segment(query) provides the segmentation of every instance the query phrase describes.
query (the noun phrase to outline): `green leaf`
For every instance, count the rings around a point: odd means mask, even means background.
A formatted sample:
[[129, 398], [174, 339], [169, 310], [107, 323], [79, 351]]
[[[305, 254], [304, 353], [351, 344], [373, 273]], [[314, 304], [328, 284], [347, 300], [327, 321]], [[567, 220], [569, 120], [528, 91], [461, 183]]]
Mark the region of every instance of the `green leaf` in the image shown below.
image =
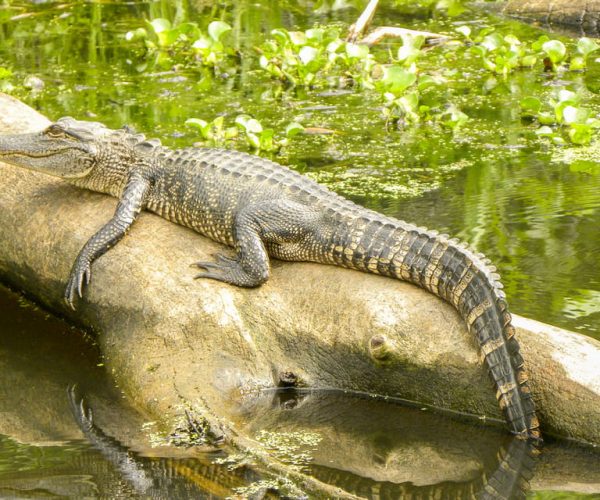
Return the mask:
[[253, 118], [248, 115], [238, 115], [235, 120], [235, 123], [241, 126], [248, 135], [252, 133], [256, 134], [261, 133], [263, 129], [261, 124], [257, 120]]
[[555, 135], [553, 129], [548, 126], [542, 126], [535, 131], [536, 135], [544, 137], [550, 137]]
[[304, 65], [308, 65], [308, 64], [316, 59], [319, 53], [318, 49], [308, 45], [302, 47], [299, 52], [298, 55], [300, 59]]
[[171, 29], [171, 23], [169, 20], [162, 18], [158, 18], [149, 22], [149, 24], [152, 28], [155, 33], [158, 34]]
[[296, 46], [301, 46], [306, 45], [307, 41], [307, 38], [304, 32], [297, 31], [293, 31], [288, 33], [289, 34], [289, 38], [292, 44]]
[[456, 31], [461, 34], [466, 38], [469, 38], [471, 33], [471, 29], [469, 26], [463, 25], [456, 28]]
[[537, 41], [532, 44], [532, 50], [537, 51], [541, 51], [542, 49], [543, 44], [549, 40], [549, 38], [547, 35], [543, 35], [539, 37]]
[[592, 129], [589, 125], [577, 123], [573, 123], [568, 133], [570, 139], [573, 143], [581, 145], [587, 144], [591, 141], [592, 135]]
[[291, 122], [291, 123], [287, 125], [285, 132], [287, 137], [291, 138], [300, 133], [304, 131], [304, 128], [300, 123], [296, 122]]
[[585, 68], [586, 66], [586, 62], [585, 58], [580, 56], [577, 56], [570, 59], [569, 69], [573, 71], [581, 70]]
[[600, 49], [600, 45], [598, 45], [595, 41], [587, 37], [583, 37], [578, 40], [577, 45], [577, 49], [579, 53], [586, 57], [593, 52]]
[[537, 115], [539, 112], [542, 106], [541, 100], [538, 98], [533, 96], [529, 96], [524, 98], [520, 101], [520, 106], [522, 110], [528, 114], [533, 115]]
[[551, 61], [555, 64], [562, 61], [565, 57], [566, 53], [566, 48], [564, 44], [558, 40], [550, 40], [542, 44], [542, 50], [547, 54]]
[[558, 93], [558, 98], [560, 103], [568, 101], [576, 103], [580, 100], [579, 99], [578, 95], [574, 92], [570, 91], [566, 89], [561, 89]]
[[412, 72], [400, 66], [390, 66], [385, 68], [382, 80], [382, 84], [391, 92], [396, 95], [400, 94], [409, 87], [416, 82], [417, 77], [414, 72]]
[[551, 113], [547, 112], [540, 112], [537, 117], [539, 122], [544, 125], [548, 125], [555, 124], [556, 120], [555, 116]]
[[279, 28], [281, 29], [275, 29], [271, 31], [271, 34], [279, 44], [283, 46], [287, 45], [290, 40], [290, 35], [288, 31], [283, 28]]
[[575, 107], [571, 105], [567, 105], [562, 111], [564, 123], [569, 124], [573, 124], [577, 123], [584, 124], [588, 118], [590, 113], [588, 109]]
[[311, 41], [317, 42], [317, 44], [319, 44], [323, 41], [324, 35], [324, 29], [314, 28], [306, 30], [305, 34], [307, 39]]
[[503, 45], [504, 41], [502, 37], [497, 33], [492, 33], [484, 38], [481, 44], [485, 48], [490, 51], [494, 51]]
[[127, 32], [125, 36], [126, 41], [135, 41], [147, 38], [148, 35], [146, 30], [143, 28], [139, 28], [135, 30]]
[[208, 33], [211, 38], [216, 41], [220, 40], [221, 36], [226, 33], [232, 29], [229, 24], [222, 21], [214, 21], [209, 24], [208, 29]]
[[208, 124], [205, 120], [200, 119], [196, 118], [190, 118], [185, 121], [185, 125], [201, 130]]
[[355, 58], [364, 59], [368, 57], [370, 51], [367, 45], [362, 44], [346, 43], [346, 52], [349, 57]]

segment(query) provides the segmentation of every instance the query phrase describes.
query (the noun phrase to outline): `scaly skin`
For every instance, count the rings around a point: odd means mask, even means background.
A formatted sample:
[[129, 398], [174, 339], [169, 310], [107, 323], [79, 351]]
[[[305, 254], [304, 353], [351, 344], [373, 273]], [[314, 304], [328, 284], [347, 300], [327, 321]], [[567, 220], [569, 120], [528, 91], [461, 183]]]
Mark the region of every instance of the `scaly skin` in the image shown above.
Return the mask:
[[0, 157], [3, 161], [63, 178], [81, 187], [115, 196], [120, 200], [114, 217], [90, 239], [79, 253], [70, 275], [65, 297], [70, 306], [90, 280], [92, 262], [121, 239], [143, 208], [236, 249], [235, 259], [219, 255], [216, 262], [199, 262], [195, 265], [203, 270], [196, 278], [209, 278], [244, 287], [256, 287], [268, 280], [270, 269], [269, 257], [291, 261], [309, 261], [340, 266], [409, 281], [448, 301], [456, 308], [478, 340], [482, 355], [497, 389], [497, 397], [512, 433], [525, 438], [540, 439], [539, 427], [526, 374], [499, 277], [486, 258], [473, 252], [457, 240], [360, 207], [307, 178], [271, 161], [239, 152], [216, 149], [185, 149], [173, 151], [127, 129], [111, 130], [98, 123], [62, 118], [41, 133], [0, 136]]

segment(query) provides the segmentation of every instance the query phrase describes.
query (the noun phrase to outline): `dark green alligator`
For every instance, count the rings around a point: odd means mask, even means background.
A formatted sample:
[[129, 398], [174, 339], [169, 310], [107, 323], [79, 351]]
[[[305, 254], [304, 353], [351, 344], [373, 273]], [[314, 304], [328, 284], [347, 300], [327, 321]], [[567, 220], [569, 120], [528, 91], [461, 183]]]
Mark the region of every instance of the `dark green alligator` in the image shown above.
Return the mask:
[[249, 154], [218, 149], [189, 149], [171, 150], [128, 129], [110, 130], [100, 123], [79, 121], [65, 117], [38, 133], [0, 136], [0, 159], [9, 163], [62, 178], [78, 186], [118, 197], [119, 201], [114, 217], [86, 243], [74, 263], [64, 297], [72, 308], [76, 297], [90, 280], [92, 263], [121, 239], [143, 209], [150, 210], [171, 221], [191, 228], [219, 242], [235, 247], [235, 258], [218, 255], [216, 262], [199, 262], [195, 265], [203, 270], [196, 278], [209, 278], [244, 287], [256, 287], [269, 279], [270, 257], [290, 261], [309, 261], [339, 266], [409, 281], [431, 292], [454, 305], [476, 337], [497, 391], [497, 398], [512, 432], [524, 438], [540, 439], [539, 426], [526, 374], [499, 277], [488, 260], [457, 240], [363, 208], [341, 197], [309, 179], [276, 163]]

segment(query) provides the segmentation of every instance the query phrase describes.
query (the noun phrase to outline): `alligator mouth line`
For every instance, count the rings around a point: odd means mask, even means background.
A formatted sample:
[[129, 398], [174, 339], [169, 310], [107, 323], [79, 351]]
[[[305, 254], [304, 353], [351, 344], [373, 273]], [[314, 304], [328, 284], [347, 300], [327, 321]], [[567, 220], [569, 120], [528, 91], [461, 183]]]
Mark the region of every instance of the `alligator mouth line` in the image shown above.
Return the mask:
[[21, 151], [0, 150], [0, 158], [8, 156], [27, 158], [45, 158], [57, 155], [69, 150], [77, 148], [68, 148], [59, 151], [53, 152], [48, 152], [36, 154], [34, 153], [25, 153]]

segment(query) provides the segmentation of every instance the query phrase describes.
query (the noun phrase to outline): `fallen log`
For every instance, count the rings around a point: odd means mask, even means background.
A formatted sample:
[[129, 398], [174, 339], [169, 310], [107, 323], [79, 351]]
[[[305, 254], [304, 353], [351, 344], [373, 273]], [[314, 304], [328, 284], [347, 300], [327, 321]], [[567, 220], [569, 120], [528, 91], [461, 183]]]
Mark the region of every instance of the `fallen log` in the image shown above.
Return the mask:
[[[73, 313], [61, 299], [71, 265], [81, 246], [113, 213], [117, 201], [107, 196], [81, 190], [60, 180], [2, 164], [2, 187], [0, 191], [0, 277], [4, 282], [27, 293], [48, 308], [96, 332], [107, 365], [125, 394], [143, 411], [159, 417], [179, 412], [183, 403], [201, 412], [215, 431], [242, 446], [250, 442], [232, 419], [241, 403], [262, 390], [288, 384], [312, 388], [333, 388], [407, 399], [426, 405], [493, 419], [501, 419], [492, 388], [478, 358], [475, 343], [452, 307], [410, 284], [318, 264], [274, 262], [270, 282], [255, 290], [240, 289], [209, 280], [194, 280], [189, 263], [207, 259], [221, 249], [218, 244], [149, 213], [144, 213], [126, 238], [93, 265], [93, 282]], [[600, 444], [600, 344], [593, 339], [516, 316], [515, 321], [544, 432]], [[1, 95], [0, 132], [23, 132], [42, 129], [49, 121], [15, 99]]]
[[508, 0], [503, 9], [503, 13], [512, 16], [527, 20], [533, 20], [551, 26], [559, 26], [578, 30], [583, 34], [596, 37], [600, 35], [599, 23], [600, 19], [600, 0]]

